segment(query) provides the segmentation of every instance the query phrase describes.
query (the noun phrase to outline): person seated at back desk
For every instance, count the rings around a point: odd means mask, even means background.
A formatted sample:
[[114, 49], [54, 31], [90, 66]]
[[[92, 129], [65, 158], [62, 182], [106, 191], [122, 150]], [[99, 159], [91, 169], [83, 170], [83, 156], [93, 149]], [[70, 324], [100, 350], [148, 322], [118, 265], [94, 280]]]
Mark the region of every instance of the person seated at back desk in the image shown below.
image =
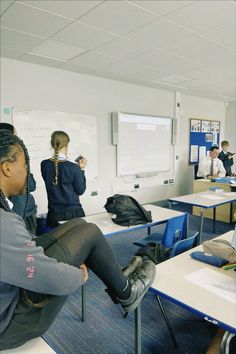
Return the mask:
[[234, 164], [233, 157], [234, 153], [232, 153], [228, 152], [229, 145], [228, 141], [222, 141], [221, 144], [222, 150], [219, 154], [219, 158], [222, 162], [226, 171], [226, 176], [231, 176], [232, 174], [231, 166]]
[[200, 160], [198, 168], [197, 177], [212, 179], [220, 177], [224, 177], [226, 174], [226, 172], [222, 162], [218, 157], [219, 153], [219, 149], [218, 146], [212, 146], [210, 149], [209, 155], [207, 156], [203, 156]]

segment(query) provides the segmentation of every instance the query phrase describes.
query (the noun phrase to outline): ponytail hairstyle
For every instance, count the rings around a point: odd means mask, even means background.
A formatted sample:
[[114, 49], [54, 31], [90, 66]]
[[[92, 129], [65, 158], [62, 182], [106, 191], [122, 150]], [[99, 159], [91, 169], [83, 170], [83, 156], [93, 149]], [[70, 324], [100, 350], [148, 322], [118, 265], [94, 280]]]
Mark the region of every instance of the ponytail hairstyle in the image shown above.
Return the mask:
[[[15, 135], [12, 134], [9, 130], [1, 129], [0, 130], [0, 162], [1, 164], [5, 162], [6, 161], [12, 162], [16, 161], [19, 154], [19, 149], [17, 149], [17, 146], [21, 146], [24, 152], [25, 156], [28, 173], [27, 174], [27, 188], [26, 186], [27, 199], [28, 201], [29, 189], [29, 184], [30, 164], [28, 152], [23, 142], [20, 138]], [[10, 212], [11, 210], [1, 189], [0, 191], [0, 208], [2, 208], [6, 211]]]
[[63, 148], [63, 147], [67, 147], [70, 141], [68, 134], [63, 131], [54, 131], [51, 136], [51, 146], [54, 150], [54, 157], [53, 155], [54, 161], [54, 166], [55, 174], [53, 183], [56, 187], [58, 184], [58, 162], [59, 150]]

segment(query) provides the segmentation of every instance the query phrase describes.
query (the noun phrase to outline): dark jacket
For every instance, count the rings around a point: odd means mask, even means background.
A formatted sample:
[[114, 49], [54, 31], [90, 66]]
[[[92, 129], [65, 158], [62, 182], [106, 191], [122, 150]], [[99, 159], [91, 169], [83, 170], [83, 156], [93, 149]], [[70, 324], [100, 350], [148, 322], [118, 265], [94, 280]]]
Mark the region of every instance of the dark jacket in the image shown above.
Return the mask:
[[[13, 204], [13, 210], [14, 212], [22, 217], [28, 217], [34, 215], [36, 215], [37, 211], [37, 206], [35, 202], [34, 198], [32, 194], [29, 194], [28, 198], [28, 202], [27, 199], [27, 195], [25, 194], [23, 195], [10, 197], [9, 199]], [[36, 182], [34, 178], [32, 173], [30, 173], [29, 180], [29, 192], [32, 192], [36, 190]], [[27, 201], [27, 205], [26, 206], [26, 201]]]
[[[41, 161], [41, 170], [42, 176], [44, 180], [47, 192], [48, 202], [48, 207], [49, 213], [56, 215], [56, 221], [63, 220], [68, 220], [74, 217], [79, 216], [85, 216], [80, 202], [79, 195], [81, 195], [85, 192], [86, 188], [86, 180], [85, 175], [83, 170], [81, 170], [78, 164], [66, 160], [58, 161], [58, 185], [53, 184], [55, 174], [54, 163], [53, 159], [49, 159]], [[82, 213], [76, 214], [75, 215], [74, 211], [78, 210]]]
[[228, 152], [225, 154], [222, 150], [219, 154], [218, 158], [222, 161], [223, 164], [226, 171], [226, 176], [231, 176], [232, 172], [231, 170], [231, 166], [234, 164], [233, 159], [229, 159], [228, 157], [232, 154]]

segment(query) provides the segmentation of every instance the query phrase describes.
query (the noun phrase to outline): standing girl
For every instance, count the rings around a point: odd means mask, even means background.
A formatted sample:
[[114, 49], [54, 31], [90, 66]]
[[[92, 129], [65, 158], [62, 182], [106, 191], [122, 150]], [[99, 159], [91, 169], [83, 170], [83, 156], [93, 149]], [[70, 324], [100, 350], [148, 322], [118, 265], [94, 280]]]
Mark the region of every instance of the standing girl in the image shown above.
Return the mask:
[[57, 225], [58, 221], [67, 220], [77, 217], [83, 217], [85, 214], [80, 202], [79, 195], [82, 195], [86, 189], [86, 180], [84, 170], [88, 161], [84, 158], [80, 158], [77, 163], [75, 163], [68, 161], [67, 156], [68, 145], [70, 141], [69, 136], [63, 131], [54, 131], [51, 136], [51, 145], [54, 151], [54, 155], [51, 159], [43, 160], [41, 163], [41, 172], [46, 186], [48, 201], [48, 206], [47, 225], [53, 227]]

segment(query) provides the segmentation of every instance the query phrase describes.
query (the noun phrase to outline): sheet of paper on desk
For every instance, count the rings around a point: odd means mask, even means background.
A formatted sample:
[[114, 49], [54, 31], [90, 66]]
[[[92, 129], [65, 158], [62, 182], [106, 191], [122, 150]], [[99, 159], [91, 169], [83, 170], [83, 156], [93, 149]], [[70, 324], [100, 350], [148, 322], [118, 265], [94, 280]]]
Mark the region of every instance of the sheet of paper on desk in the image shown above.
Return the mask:
[[236, 196], [236, 192], [223, 192], [225, 193], [221, 193], [226, 196], [235, 197]]
[[217, 295], [222, 297], [231, 302], [236, 303], [236, 282], [234, 276], [233, 278], [229, 276], [222, 274], [207, 268], [203, 268], [186, 276], [183, 278]]
[[203, 195], [199, 197], [212, 200], [222, 200], [225, 198], [215, 195]]

